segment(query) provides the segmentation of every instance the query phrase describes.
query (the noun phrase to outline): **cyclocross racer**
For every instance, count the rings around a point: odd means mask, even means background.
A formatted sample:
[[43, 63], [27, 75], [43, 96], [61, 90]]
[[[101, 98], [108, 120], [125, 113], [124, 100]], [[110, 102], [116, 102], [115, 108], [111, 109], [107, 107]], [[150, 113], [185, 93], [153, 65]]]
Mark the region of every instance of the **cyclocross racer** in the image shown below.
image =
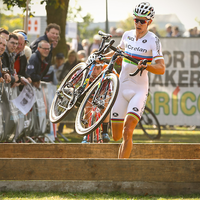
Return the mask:
[[[124, 139], [119, 149], [118, 158], [129, 158], [132, 148], [132, 135], [135, 128], [137, 124], [141, 117], [144, 110], [147, 98], [148, 92], [148, 71], [155, 74], [164, 74], [165, 70], [165, 65], [161, 49], [161, 45], [158, 37], [153, 33], [148, 30], [148, 26], [151, 24], [155, 14], [154, 9], [148, 2], [143, 2], [136, 6], [133, 13], [134, 17], [135, 26], [135, 30], [126, 31], [123, 35], [119, 44], [118, 48], [123, 50], [130, 56], [141, 61], [137, 65], [123, 57], [122, 68], [119, 79], [120, 83], [119, 92], [111, 113], [112, 131], [113, 138], [116, 142], [122, 138]], [[142, 68], [146, 68], [140, 77], [140, 73], [135, 76], [129, 76], [129, 72], [130, 73], [134, 72], [137, 68]], [[114, 52], [109, 52], [104, 56], [108, 57], [114, 54]], [[143, 65], [141, 60], [145, 59], [147, 60], [147, 64]], [[154, 60], [156, 64], [151, 64], [152, 60]]]

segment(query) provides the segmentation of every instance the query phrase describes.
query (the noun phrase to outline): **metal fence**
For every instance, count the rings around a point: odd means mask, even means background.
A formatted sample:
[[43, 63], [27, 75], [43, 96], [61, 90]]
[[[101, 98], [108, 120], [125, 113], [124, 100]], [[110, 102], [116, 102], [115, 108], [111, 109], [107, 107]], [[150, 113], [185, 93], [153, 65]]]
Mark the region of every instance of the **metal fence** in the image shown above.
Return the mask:
[[[26, 138], [38, 138], [38, 136], [45, 136], [49, 141], [53, 142], [53, 140], [46, 134], [50, 134], [52, 125], [49, 120], [49, 110], [56, 90], [56, 86], [49, 83], [42, 82], [40, 89], [35, 89], [35, 94], [36, 100], [31, 110], [25, 115], [15, 106], [11, 100], [15, 99], [20, 93], [18, 86], [12, 89], [11, 84], [0, 83], [0, 142], [22, 142]], [[54, 132], [56, 130], [54, 126]]]

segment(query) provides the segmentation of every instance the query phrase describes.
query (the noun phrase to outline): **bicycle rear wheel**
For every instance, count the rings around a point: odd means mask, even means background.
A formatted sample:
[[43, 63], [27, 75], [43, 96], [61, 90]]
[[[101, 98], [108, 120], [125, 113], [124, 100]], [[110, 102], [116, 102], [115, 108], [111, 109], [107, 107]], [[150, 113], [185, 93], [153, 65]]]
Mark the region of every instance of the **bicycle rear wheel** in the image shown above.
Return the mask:
[[[86, 67], [86, 64], [84, 63], [80, 63], [74, 67], [67, 75], [61, 83], [55, 95], [51, 105], [49, 116], [51, 122], [53, 123], [57, 123], [63, 120], [71, 109], [74, 107], [75, 103], [75, 95], [77, 95], [79, 86], [81, 85], [84, 78], [84, 71], [83, 73], [79, 73]], [[66, 95], [67, 93], [68, 98], [64, 95], [64, 91]], [[76, 75], [81, 74], [78, 76]]]
[[152, 140], [156, 139], [160, 139], [161, 135], [161, 128], [159, 122], [157, 118], [150, 108], [146, 107], [145, 108], [144, 112], [139, 122], [139, 124], [141, 128], [144, 132], [147, 137]]
[[[80, 106], [78, 110], [75, 122], [75, 128], [77, 133], [81, 135], [85, 135], [90, 133], [100, 126], [100, 125], [104, 120], [109, 113], [116, 99], [118, 93], [119, 87], [119, 83], [117, 75], [116, 75], [112, 73], [107, 75], [106, 74], [105, 79], [101, 82], [100, 78], [90, 89], [87, 93]], [[90, 125], [88, 121], [90, 117], [87, 117], [91, 111], [93, 112], [100, 113], [100, 117], [98, 118], [94, 118], [95, 122]], [[97, 95], [95, 97], [95, 91], [97, 91], [98, 90], [98, 91]], [[99, 84], [100, 85], [102, 86], [98, 89], [98, 88]]]

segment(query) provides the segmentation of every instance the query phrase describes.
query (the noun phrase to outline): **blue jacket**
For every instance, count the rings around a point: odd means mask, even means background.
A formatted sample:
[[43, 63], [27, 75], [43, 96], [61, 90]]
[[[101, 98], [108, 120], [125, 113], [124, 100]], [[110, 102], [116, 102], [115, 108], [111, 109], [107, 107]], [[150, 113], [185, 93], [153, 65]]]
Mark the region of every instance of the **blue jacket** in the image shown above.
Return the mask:
[[[46, 34], [42, 36], [41, 36], [35, 40], [30, 44], [30, 47], [32, 51], [32, 53], [36, 52], [38, 45], [39, 42], [43, 40], [47, 41], [48, 43], [49, 41], [49, 40]], [[49, 66], [50, 68], [52, 57], [52, 53], [53, 47], [51, 44], [51, 49], [47, 58], [45, 58], [45, 59]]]
[[47, 73], [49, 68], [48, 64], [44, 58], [43, 62], [41, 59], [41, 55], [39, 51], [37, 49], [37, 51], [33, 53], [29, 61], [29, 63], [27, 67], [27, 74], [29, 74], [33, 82], [37, 82], [41, 80], [42, 80], [42, 79]]

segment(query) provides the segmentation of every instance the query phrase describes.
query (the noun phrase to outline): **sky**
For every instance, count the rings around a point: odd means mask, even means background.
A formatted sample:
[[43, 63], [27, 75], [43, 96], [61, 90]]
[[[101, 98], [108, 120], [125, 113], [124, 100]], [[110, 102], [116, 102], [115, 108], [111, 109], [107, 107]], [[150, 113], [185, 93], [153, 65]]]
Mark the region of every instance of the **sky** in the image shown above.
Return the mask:
[[[156, 14], [176, 14], [182, 23], [184, 24], [186, 29], [192, 28], [196, 26], [200, 29], [200, 28], [195, 20], [196, 17], [200, 22], [200, 0], [149, 0], [155, 10]], [[143, 0], [107, 0], [108, 8], [108, 21], [118, 21], [125, 20], [131, 14], [132, 16], [133, 8]], [[89, 13], [93, 16], [94, 22], [101, 22], [105, 21], [106, 17], [106, 13], [105, 9], [106, 5], [106, 0], [74, 0], [70, 0], [70, 4], [71, 6], [75, 5], [75, 1], [82, 7], [82, 13], [85, 14]], [[45, 6], [39, 4], [40, 0], [34, 0], [34, 5], [30, 7], [32, 11], [35, 11], [35, 16], [42, 16], [46, 15]], [[19, 13], [22, 11], [18, 8], [14, 8], [14, 13]], [[0, 9], [2, 6], [2, 2], [0, 2]]]

